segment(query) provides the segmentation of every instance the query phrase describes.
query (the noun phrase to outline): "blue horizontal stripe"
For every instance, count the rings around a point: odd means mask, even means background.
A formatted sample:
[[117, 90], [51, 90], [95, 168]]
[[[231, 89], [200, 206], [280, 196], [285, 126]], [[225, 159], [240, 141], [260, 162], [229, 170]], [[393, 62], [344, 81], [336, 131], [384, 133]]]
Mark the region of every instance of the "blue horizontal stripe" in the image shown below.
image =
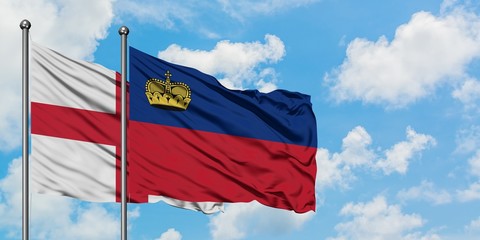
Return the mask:
[[[232, 135], [313, 147], [317, 147], [316, 124], [309, 96], [304, 94], [282, 90], [277, 90], [266, 94], [253, 90], [229, 90], [224, 87], [213, 77], [194, 69], [170, 63], [146, 54], [130, 46], [130, 119], [150, 123]], [[186, 111], [171, 110], [150, 106], [145, 93], [145, 87], [147, 80], [153, 78], [165, 80], [165, 73], [168, 69], [172, 75], [171, 82], [183, 82], [191, 88], [191, 101]]]

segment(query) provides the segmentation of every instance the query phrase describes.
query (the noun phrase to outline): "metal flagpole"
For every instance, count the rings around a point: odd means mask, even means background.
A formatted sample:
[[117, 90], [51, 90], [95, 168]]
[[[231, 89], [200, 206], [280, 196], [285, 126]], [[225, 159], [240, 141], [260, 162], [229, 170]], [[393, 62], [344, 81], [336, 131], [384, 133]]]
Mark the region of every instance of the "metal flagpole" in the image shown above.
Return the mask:
[[20, 24], [20, 28], [22, 29], [22, 240], [29, 240], [29, 157], [28, 153], [29, 145], [29, 139], [28, 141], [29, 133], [28, 117], [29, 111], [29, 30], [32, 24], [27, 20], [22, 20]]
[[127, 75], [127, 37], [129, 30], [126, 26], [122, 26], [119, 30], [119, 33], [121, 37], [121, 87], [122, 91], [121, 96], [121, 240], [127, 240], [127, 182], [126, 184], [127, 171], [126, 167], [127, 155], [126, 143], [127, 137], [127, 118], [126, 120], [127, 112], [127, 105], [126, 101], [127, 93], [126, 79]]
[[28, 32], [31, 26], [32, 26], [28, 20], [24, 20], [20, 22], [20, 29], [22, 29], [22, 240], [28, 240], [28, 229], [29, 217], [30, 213], [28, 204], [29, 198], [28, 169], [28, 124], [29, 101], [28, 94], [28, 73]]

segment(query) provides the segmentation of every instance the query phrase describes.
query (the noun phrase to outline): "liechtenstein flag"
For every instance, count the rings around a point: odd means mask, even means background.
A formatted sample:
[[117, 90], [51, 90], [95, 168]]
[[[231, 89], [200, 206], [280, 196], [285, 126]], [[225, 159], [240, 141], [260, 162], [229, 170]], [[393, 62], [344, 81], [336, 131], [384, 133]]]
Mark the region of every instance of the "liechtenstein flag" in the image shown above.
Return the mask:
[[299, 213], [315, 210], [315, 188], [317, 139], [315, 118], [309, 96], [300, 93], [278, 90], [266, 94], [253, 90], [230, 90], [224, 87], [213, 77], [194, 69], [170, 63], [144, 53], [130, 46], [130, 78], [130, 113], [128, 127], [128, 179], [129, 199], [134, 202], [148, 202], [150, 197], [163, 196], [193, 202], [249, 202], [255, 200], [265, 205], [277, 208], [292, 210]]

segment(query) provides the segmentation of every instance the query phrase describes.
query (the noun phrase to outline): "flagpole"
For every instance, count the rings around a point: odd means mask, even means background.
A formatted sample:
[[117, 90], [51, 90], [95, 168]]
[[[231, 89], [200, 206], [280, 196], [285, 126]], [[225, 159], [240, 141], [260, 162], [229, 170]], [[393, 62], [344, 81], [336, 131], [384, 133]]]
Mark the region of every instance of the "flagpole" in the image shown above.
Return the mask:
[[126, 101], [127, 93], [126, 79], [127, 75], [127, 37], [129, 30], [126, 26], [122, 26], [119, 30], [119, 33], [121, 37], [121, 87], [122, 91], [121, 96], [121, 158], [121, 222], [121, 240], [127, 240], [127, 185], [126, 181], [127, 173], [127, 150], [126, 146], [127, 134], [127, 105]]
[[22, 240], [29, 240], [29, 154], [28, 156], [29, 139], [28, 141], [29, 133], [28, 117], [29, 111], [29, 31], [31, 24], [27, 19], [21, 21], [20, 26], [22, 30]]

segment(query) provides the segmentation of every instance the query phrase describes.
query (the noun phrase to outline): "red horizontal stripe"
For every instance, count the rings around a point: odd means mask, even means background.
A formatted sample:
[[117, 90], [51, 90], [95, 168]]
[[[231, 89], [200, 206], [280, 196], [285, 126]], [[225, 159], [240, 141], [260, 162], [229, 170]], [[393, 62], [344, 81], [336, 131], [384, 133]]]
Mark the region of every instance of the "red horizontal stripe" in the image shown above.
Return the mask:
[[277, 208], [292, 209], [298, 212], [305, 212], [315, 209], [315, 183], [316, 167], [315, 158], [316, 148], [241, 137], [236, 137], [222, 134], [130, 121], [129, 130], [129, 176], [128, 180], [129, 194], [132, 202], [146, 202], [148, 195], [161, 195], [188, 201], [248, 202], [256, 200], [263, 204]]
[[36, 134], [69, 139], [118, 146], [120, 138], [120, 123], [119, 115], [87, 110], [78, 109], [34, 102], [31, 102], [31, 108], [32, 134]]

